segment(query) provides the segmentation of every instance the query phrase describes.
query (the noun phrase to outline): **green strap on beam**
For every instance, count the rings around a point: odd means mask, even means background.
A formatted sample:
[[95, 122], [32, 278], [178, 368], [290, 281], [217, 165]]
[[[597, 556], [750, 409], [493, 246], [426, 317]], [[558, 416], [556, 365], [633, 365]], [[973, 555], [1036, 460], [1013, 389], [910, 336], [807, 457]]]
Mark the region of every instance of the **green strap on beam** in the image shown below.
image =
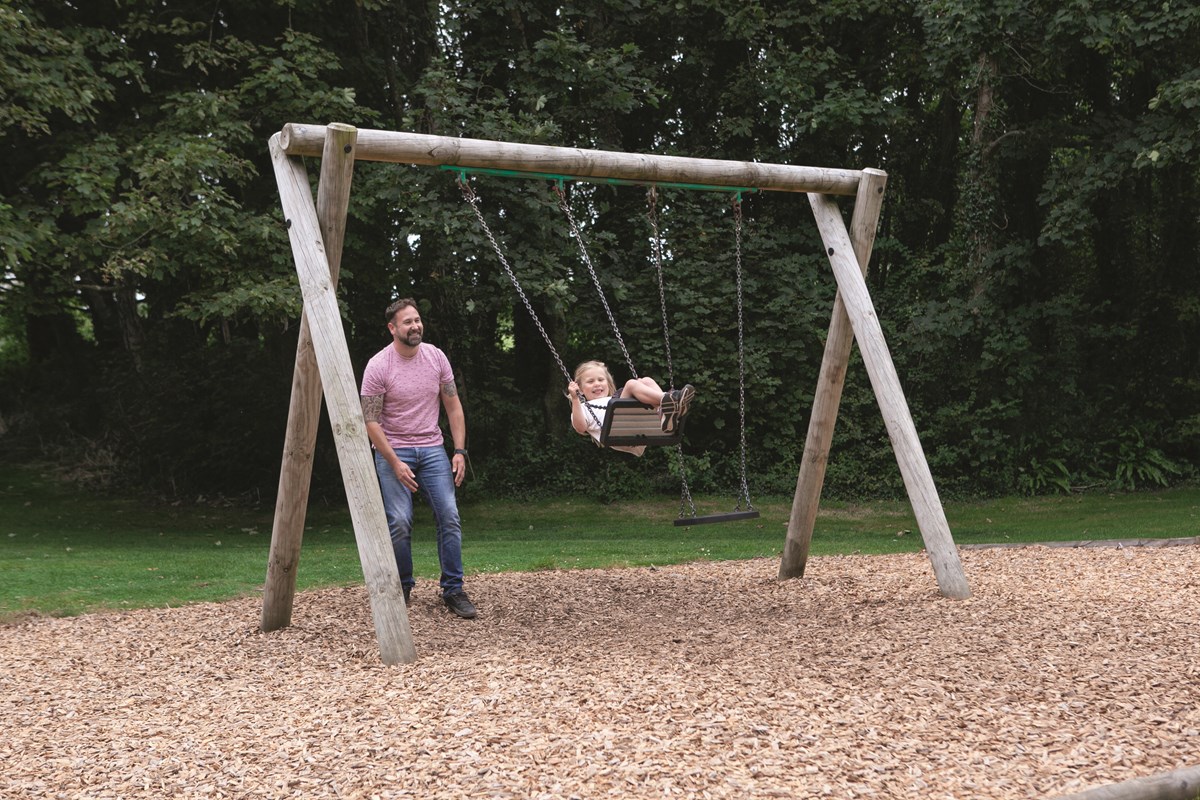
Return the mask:
[[636, 185], [645, 186], [650, 185], [662, 188], [668, 188], [703, 191], [732, 192], [739, 194], [758, 192], [757, 188], [743, 187], [733, 187], [670, 182], [639, 181], [614, 178], [603, 178], [487, 168], [472, 168], [449, 165], [442, 165], [438, 169], [456, 172], [461, 176], [469, 174], [479, 174], [530, 179], [550, 180], [561, 184], [566, 181], [586, 182], [613, 185]]

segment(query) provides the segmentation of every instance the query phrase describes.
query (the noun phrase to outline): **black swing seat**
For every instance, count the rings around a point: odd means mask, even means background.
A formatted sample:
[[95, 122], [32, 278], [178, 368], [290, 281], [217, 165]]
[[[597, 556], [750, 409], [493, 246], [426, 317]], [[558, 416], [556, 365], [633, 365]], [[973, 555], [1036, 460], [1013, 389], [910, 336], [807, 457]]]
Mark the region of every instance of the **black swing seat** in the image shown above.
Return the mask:
[[674, 432], [664, 433], [661, 428], [661, 419], [656, 408], [644, 404], [632, 398], [615, 398], [609, 401], [601, 432], [599, 442], [603, 446], [661, 446], [678, 444], [682, 439], [685, 419], [677, 420]]
[[757, 509], [744, 510], [706, 515], [701, 515], [690, 517], [679, 517], [674, 521], [674, 525], [682, 527], [695, 525], [728, 522], [759, 518], [760, 514]]

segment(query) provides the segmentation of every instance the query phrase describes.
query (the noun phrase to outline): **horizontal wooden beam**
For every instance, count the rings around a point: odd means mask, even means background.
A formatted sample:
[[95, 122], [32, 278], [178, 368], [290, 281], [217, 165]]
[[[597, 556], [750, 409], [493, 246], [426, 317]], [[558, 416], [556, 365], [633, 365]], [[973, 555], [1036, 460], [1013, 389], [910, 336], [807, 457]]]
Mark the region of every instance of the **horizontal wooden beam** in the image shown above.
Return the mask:
[[[838, 169], [631, 153], [492, 141], [379, 130], [359, 129], [354, 157], [361, 160], [423, 165], [538, 172], [598, 180], [611, 179], [650, 183], [685, 183], [846, 196], [855, 196], [863, 172], [859, 170]], [[287, 123], [280, 133], [280, 146], [285, 155], [319, 157], [323, 151], [326, 125]]]

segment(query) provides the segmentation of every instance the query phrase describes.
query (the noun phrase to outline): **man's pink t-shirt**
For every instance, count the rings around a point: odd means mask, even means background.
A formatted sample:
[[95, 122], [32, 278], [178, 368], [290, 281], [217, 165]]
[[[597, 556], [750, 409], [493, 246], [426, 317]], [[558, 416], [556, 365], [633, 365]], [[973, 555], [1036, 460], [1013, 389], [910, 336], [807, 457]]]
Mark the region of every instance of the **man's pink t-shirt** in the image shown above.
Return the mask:
[[441, 446], [444, 438], [438, 424], [442, 385], [454, 382], [451, 366], [443, 351], [432, 345], [422, 342], [413, 358], [405, 358], [398, 353], [394, 345], [390, 344], [370, 359], [364, 371], [361, 394], [365, 397], [384, 395], [380, 422], [392, 448]]

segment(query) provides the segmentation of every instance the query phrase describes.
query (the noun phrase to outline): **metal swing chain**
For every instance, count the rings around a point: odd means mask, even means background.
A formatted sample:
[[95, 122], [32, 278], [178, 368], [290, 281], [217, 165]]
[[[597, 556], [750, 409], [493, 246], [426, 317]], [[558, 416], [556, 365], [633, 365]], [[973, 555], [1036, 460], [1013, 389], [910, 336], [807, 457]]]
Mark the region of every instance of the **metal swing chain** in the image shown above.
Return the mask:
[[[496, 254], [501, 265], [525, 306], [559, 368], [569, 383], [574, 379], [565, 366], [514, 272], [483, 215], [479, 205], [479, 198], [469, 183], [460, 176], [458, 182], [464, 198], [470, 204], [483, 231]], [[594, 410], [587, 402], [583, 394], [579, 393], [581, 405], [587, 409], [596, 423], [601, 424]]]
[[748, 482], [746, 461], [745, 388], [744, 324], [743, 309], [742, 252], [742, 208], [740, 192], [733, 199], [733, 211], [735, 226], [735, 262], [738, 341], [740, 465], [741, 492], [734, 510], [741, 511], [744, 497], [747, 512], [754, 510], [750, 497]]
[[[668, 371], [669, 391], [674, 389], [674, 377], [669, 338], [669, 325], [665, 295], [662, 245], [657, 216], [657, 194], [655, 185], [651, 185], [647, 193], [648, 210], [647, 215], [651, 227], [652, 237], [652, 249], [657, 278], [663, 329], [664, 343]], [[679, 518], [697, 517], [697, 510], [688, 483], [682, 444], [680, 441], [676, 446], [677, 461], [681, 482], [681, 493]]]
[[652, 247], [657, 279], [661, 313], [665, 355], [668, 374], [669, 390], [674, 390], [674, 376], [669, 334], [669, 323], [665, 296], [662, 241], [660, 235], [657, 212], [657, 193], [655, 185], [651, 185], [647, 194], [648, 210], [647, 215], [650, 223], [652, 234]]
[[613, 331], [633, 378], [639, 377], [614, 315], [609, 305], [587, 249], [580, 229], [571, 210], [567, 197], [560, 181], [554, 185], [554, 191], [557, 196], [560, 208], [568, 221], [571, 233], [575, 240], [582, 260], [588, 271], [605, 311]]

